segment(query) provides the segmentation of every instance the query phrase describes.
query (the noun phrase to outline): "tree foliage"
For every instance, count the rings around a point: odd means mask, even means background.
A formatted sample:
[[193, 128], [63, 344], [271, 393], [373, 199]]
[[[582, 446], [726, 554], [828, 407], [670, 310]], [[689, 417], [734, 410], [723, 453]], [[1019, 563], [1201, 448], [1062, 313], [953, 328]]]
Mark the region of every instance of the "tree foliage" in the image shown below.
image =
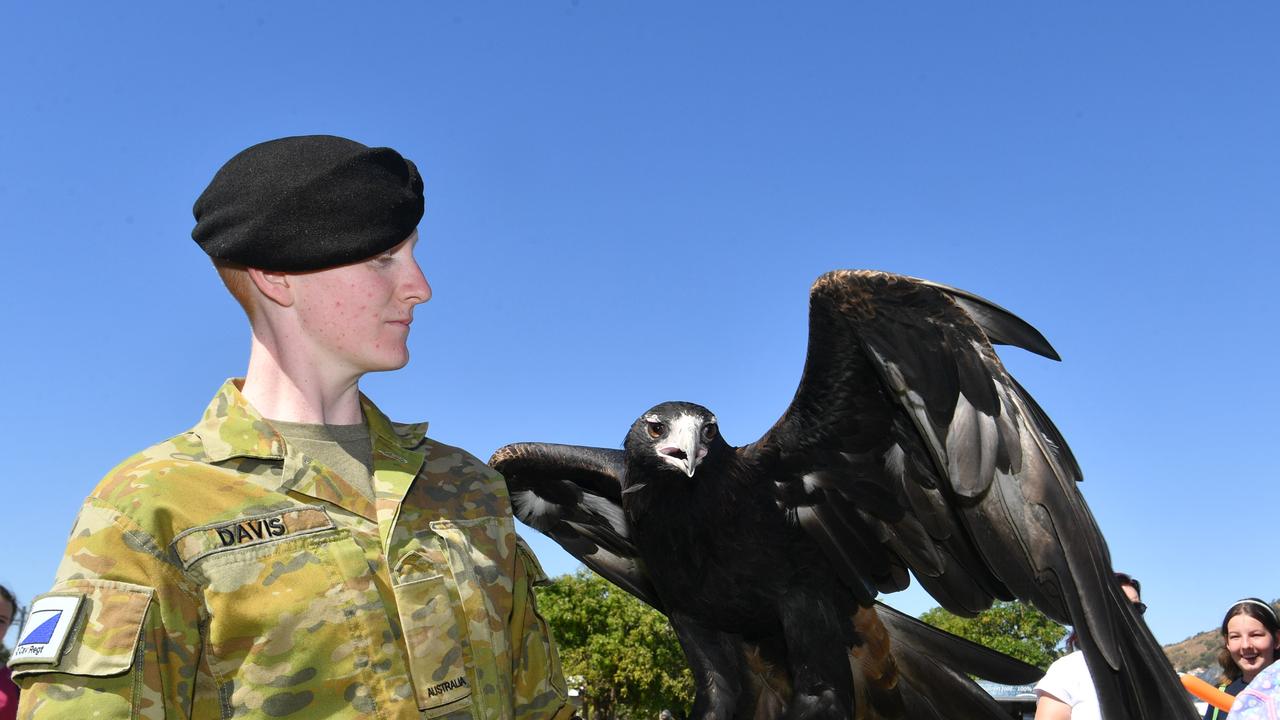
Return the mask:
[[549, 585], [537, 589], [539, 609], [550, 625], [557, 644], [566, 677], [580, 678], [585, 698], [585, 711], [592, 720], [603, 720], [654, 717], [664, 708], [680, 711], [693, 701], [692, 678], [674, 631], [665, 617], [633, 596], [586, 569], [581, 569], [576, 574], [560, 576]]
[[996, 603], [989, 609], [971, 618], [960, 617], [940, 608], [929, 610], [920, 616], [921, 620], [941, 629], [1012, 656], [1043, 669], [1059, 656], [1057, 648], [1066, 635], [1066, 628], [1050, 619], [1034, 607], [1015, 601]]

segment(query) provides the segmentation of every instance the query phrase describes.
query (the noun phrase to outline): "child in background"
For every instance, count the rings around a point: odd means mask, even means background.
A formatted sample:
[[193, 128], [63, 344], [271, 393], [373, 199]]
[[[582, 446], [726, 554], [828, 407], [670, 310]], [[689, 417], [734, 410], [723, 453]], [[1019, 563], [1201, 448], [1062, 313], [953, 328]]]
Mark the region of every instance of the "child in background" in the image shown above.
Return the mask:
[[[0, 664], [0, 720], [15, 720], [17, 710], [19, 688], [12, 682], [10, 669], [5, 664]], [[15, 595], [4, 586], [0, 586], [0, 641], [1, 643], [15, 617], [18, 606]]]
[[[1274, 663], [1280, 644], [1280, 620], [1271, 604], [1257, 598], [1247, 598], [1236, 602], [1226, 613], [1221, 626], [1223, 646], [1219, 653], [1219, 662], [1223, 669], [1223, 679], [1218, 688], [1229, 694], [1238, 696], [1265, 669]], [[1206, 711], [1204, 720], [1226, 720], [1228, 713], [1211, 706]], [[1238, 702], [1233, 711], [1239, 707]]]

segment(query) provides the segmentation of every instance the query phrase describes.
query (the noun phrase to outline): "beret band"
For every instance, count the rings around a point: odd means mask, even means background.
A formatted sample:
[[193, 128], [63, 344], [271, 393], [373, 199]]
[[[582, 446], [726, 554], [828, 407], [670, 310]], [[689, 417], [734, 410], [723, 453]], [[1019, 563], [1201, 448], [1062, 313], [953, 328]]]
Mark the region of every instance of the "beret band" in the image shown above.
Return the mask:
[[337, 136], [318, 135], [280, 138], [255, 145], [237, 154], [220, 169], [192, 208], [196, 221], [191, 236], [210, 257], [265, 270], [295, 272], [321, 269], [363, 260], [400, 244], [415, 230], [424, 212], [423, 183], [415, 165], [391, 148], [366, 146]]

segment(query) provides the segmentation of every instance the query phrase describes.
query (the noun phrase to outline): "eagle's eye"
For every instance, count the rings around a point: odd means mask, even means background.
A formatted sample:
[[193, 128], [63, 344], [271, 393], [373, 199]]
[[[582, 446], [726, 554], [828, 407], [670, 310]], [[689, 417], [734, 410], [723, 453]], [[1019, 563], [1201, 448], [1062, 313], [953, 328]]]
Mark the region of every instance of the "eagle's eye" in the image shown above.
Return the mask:
[[718, 432], [716, 423], [709, 423], [704, 425], [701, 432], [703, 442], [709, 442], [715, 438]]
[[664, 435], [666, 431], [666, 427], [665, 423], [657, 421], [647, 421], [646, 426], [648, 433], [651, 438], [656, 439]]

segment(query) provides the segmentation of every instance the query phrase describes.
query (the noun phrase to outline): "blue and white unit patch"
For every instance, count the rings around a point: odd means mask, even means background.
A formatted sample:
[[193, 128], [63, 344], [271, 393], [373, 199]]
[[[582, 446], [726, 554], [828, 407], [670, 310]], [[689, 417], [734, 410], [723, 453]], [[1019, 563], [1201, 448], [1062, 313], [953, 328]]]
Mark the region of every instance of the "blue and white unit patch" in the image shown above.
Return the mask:
[[74, 624], [82, 599], [79, 595], [56, 595], [38, 598], [33, 604], [25, 624], [20, 633], [18, 641], [11, 654], [10, 665], [27, 663], [56, 663], [61, 655], [63, 647]]

